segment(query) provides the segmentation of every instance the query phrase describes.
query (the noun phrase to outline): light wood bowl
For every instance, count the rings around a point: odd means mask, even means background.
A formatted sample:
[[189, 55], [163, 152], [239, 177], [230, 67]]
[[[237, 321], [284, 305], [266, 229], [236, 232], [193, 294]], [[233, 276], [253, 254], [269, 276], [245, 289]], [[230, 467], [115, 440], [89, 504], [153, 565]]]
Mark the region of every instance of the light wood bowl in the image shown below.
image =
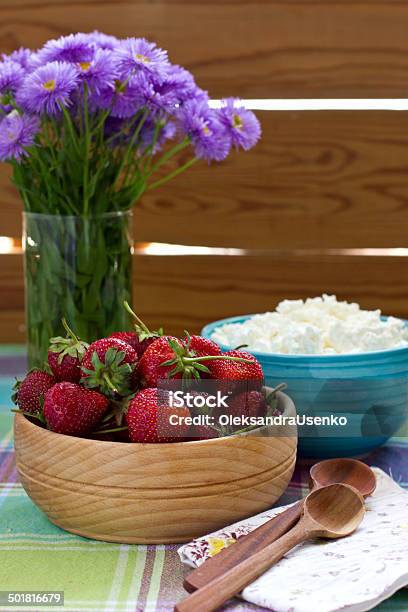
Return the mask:
[[[20, 414], [15, 415], [15, 445], [18, 471], [24, 488], [33, 501], [56, 525], [75, 534], [94, 539], [124, 543], [169, 543], [184, 542], [266, 509], [274, 504], [287, 487], [293, 472], [296, 458], [297, 437], [293, 435], [275, 437], [267, 436], [267, 427], [243, 434], [211, 440], [160, 444], [136, 444], [93, 440], [57, 434], [37, 426]], [[294, 402], [286, 395], [279, 392], [279, 404], [285, 415], [295, 415]]]

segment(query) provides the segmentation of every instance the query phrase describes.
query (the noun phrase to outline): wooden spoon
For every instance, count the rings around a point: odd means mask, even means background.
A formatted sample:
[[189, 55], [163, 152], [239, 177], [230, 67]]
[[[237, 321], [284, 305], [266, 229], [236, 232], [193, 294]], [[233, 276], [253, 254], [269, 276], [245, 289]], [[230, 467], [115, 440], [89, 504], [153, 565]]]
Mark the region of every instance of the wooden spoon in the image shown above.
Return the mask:
[[[184, 580], [184, 588], [190, 592], [203, 587], [223, 572], [235, 566], [252, 554], [254, 554], [279, 538], [296, 524], [302, 513], [304, 500], [303, 499], [286, 510], [257, 528], [247, 535], [240, 538], [233, 544], [207, 560], [199, 567], [187, 574]], [[357, 460], [345, 458], [324, 460], [316, 464], [311, 468], [310, 475], [311, 486], [312, 490], [329, 484], [340, 483], [351, 485], [365, 497], [369, 495], [375, 490], [376, 484], [375, 475], [367, 465]]]
[[291, 549], [302, 542], [315, 537], [319, 537], [335, 539], [347, 536], [354, 532], [362, 520], [365, 512], [363, 496], [353, 487], [343, 484], [332, 484], [312, 491], [304, 500], [303, 515], [297, 524], [277, 541], [272, 543], [219, 576], [210, 583], [190, 595], [175, 607], [176, 612], [211, 612], [228, 600], [257, 578], [287, 553]]

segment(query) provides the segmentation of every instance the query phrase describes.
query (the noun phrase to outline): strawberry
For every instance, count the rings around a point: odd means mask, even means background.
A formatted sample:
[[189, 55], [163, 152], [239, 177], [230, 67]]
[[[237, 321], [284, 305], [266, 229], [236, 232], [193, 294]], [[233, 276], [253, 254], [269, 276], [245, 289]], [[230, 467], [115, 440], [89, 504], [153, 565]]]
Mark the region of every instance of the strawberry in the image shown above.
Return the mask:
[[243, 416], [254, 417], [264, 416], [266, 409], [266, 401], [264, 395], [258, 391], [252, 390], [253, 391], [243, 392], [231, 397], [228, 401], [228, 414], [235, 417], [235, 416], [239, 417]]
[[44, 416], [49, 429], [55, 432], [75, 436], [84, 436], [92, 431], [101, 420], [107, 409], [109, 404], [108, 398], [96, 391], [86, 389], [79, 385], [68, 382], [59, 382], [46, 392], [44, 402]]
[[[220, 409], [216, 410], [216, 418], [219, 418], [223, 414], [238, 418], [245, 417], [260, 417], [265, 415], [267, 406], [264, 395], [258, 391], [253, 390], [251, 391], [245, 391], [232, 396], [228, 401], [228, 409]], [[232, 431], [244, 429], [244, 425], [240, 423], [230, 425]]]
[[[189, 379], [205, 377], [212, 371], [203, 362], [215, 360], [222, 360], [223, 363], [229, 360], [236, 361], [248, 361], [237, 355], [226, 356], [221, 354], [209, 355], [196, 354], [195, 351], [190, 349], [189, 342], [189, 335], [185, 344], [175, 337], [169, 336], [163, 336], [157, 339], [147, 348], [139, 362], [138, 369], [139, 378], [143, 387], [156, 387], [160, 379], [177, 378]], [[197, 336], [194, 343], [198, 348], [198, 350], [216, 350], [213, 346], [209, 346], [200, 340], [204, 340]], [[251, 365], [254, 358], [251, 356]]]
[[129, 343], [136, 350], [139, 360], [147, 348], [158, 338], [163, 335], [163, 329], [161, 328], [156, 331], [150, 331], [147, 327], [131, 308], [127, 301], [125, 301], [124, 306], [127, 311], [135, 321], [134, 326], [136, 332], [116, 332], [109, 337], [117, 337]]
[[[190, 336], [187, 331], [187, 334], [183, 341], [187, 348], [190, 353], [198, 357], [213, 356], [217, 356], [221, 355], [221, 350], [218, 345], [214, 342], [210, 340], [198, 335], [194, 335]], [[206, 369], [201, 369], [200, 374], [200, 378], [208, 378], [210, 375], [210, 370]]]
[[244, 351], [237, 350], [233, 350], [222, 354], [222, 358], [211, 361], [208, 366], [211, 372], [211, 378], [219, 380], [231, 381], [235, 383], [239, 383], [251, 381], [251, 388], [260, 390], [264, 382], [264, 378], [262, 368], [260, 364], [254, 356]]
[[[138, 368], [138, 373], [140, 381], [143, 387], [156, 387], [160, 379], [166, 379], [171, 377], [170, 375], [174, 368], [174, 364], [162, 365], [165, 363], [174, 359], [175, 355], [174, 349], [169, 342], [169, 340], [181, 349], [183, 346], [179, 339], [171, 336], [162, 336], [154, 341], [146, 350], [139, 361]], [[181, 372], [176, 372], [173, 377], [176, 378], [181, 378]]]
[[155, 388], [149, 388], [139, 391], [129, 403], [126, 416], [126, 420], [129, 430], [129, 437], [132, 442], [147, 443], [153, 443], [176, 442], [184, 439], [189, 429], [189, 425], [182, 422], [176, 425], [171, 425], [169, 419], [172, 414], [182, 419], [191, 416], [187, 407], [174, 408], [167, 402], [166, 393]]
[[108, 337], [111, 338], [116, 338], [121, 340], [129, 344], [136, 352], [140, 359], [145, 351], [159, 336], [157, 335], [146, 338], [141, 342], [136, 332], [115, 332]]
[[45, 394], [56, 382], [55, 378], [47, 372], [37, 369], [32, 369], [25, 377], [23, 381], [16, 381], [12, 398], [13, 402], [18, 406], [21, 411], [31, 414], [42, 414], [42, 406]]
[[188, 433], [188, 441], [200, 440], [212, 439], [220, 437], [218, 431], [214, 428], [208, 425], [192, 425]]
[[208, 356], [214, 356], [221, 355], [221, 350], [218, 345], [214, 342], [201, 336], [197, 335], [191, 335], [187, 334], [183, 341], [183, 342], [188, 348], [192, 352], [199, 357]]
[[63, 318], [62, 323], [67, 332], [67, 338], [57, 337], [51, 338], [48, 354], [48, 363], [57, 381], [67, 381], [75, 383], [79, 383], [81, 376], [81, 361], [89, 345], [78, 338], [68, 326], [66, 320]]
[[134, 332], [128, 332], [115, 332], [110, 335], [109, 338], [113, 338], [118, 339], [128, 344], [135, 350], [137, 354], [140, 347], [140, 342], [136, 333]]
[[92, 343], [87, 350], [82, 360], [82, 374], [81, 383], [88, 388], [97, 389], [109, 397], [125, 396], [130, 393], [136, 382], [135, 373], [138, 360], [136, 352], [131, 346], [122, 340], [115, 338], [103, 338]]

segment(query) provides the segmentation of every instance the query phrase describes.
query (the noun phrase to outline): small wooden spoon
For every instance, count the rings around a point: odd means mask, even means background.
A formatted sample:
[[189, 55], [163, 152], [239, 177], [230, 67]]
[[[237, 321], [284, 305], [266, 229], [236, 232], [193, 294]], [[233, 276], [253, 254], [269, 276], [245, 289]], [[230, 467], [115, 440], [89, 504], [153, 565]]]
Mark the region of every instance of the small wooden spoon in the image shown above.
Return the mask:
[[[184, 579], [184, 588], [190, 592], [203, 587], [223, 572], [235, 566], [252, 554], [254, 554], [279, 538], [296, 524], [302, 513], [304, 500], [303, 499], [286, 510], [257, 528], [247, 535], [240, 538], [233, 544], [207, 560], [201, 566], [188, 573]], [[375, 490], [376, 484], [375, 475], [367, 465], [357, 460], [345, 458], [324, 460], [314, 465], [310, 471], [311, 490], [334, 483], [342, 483], [350, 485], [356, 489], [365, 497], [369, 495]]]
[[272, 543], [219, 576], [206, 586], [190, 595], [175, 607], [175, 612], [210, 612], [216, 609], [261, 575], [295, 546], [306, 540], [316, 537], [320, 537], [333, 539], [347, 536], [354, 532], [362, 520], [365, 512], [363, 496], [353, 487], [343, 484], [332, 484], [312, 491], [304, 500], [303, 515], [295, 527], [289, 531], [278, 540]]

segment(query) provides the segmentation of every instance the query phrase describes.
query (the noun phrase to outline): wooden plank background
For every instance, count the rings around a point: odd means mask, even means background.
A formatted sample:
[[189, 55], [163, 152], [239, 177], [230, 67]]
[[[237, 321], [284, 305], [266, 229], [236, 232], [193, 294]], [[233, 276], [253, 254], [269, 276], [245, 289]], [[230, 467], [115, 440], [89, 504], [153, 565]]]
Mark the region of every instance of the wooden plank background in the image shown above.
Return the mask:
[[[257, 112], [263, 127], [263, 139], [251, 152], [235, 154], [221, 165], [201, 163], [163, 187], [145, 195], [135, 209], [135, 240], [143, 242], [155, 241], [183, 244], [246, 248], [319, 248], [398, 247], [408, 246], [407, 216], [408, 202], [407, 178], [408, 174], [408, 125], [405, 113], [384, 111], [380, 112]], [[20, 202], [3, 164], [0, 176], [0, 200], [2, 207], [0, 222], [0, 235], [19, 236], [21, 232]]]
[[[402, 283], [405, 262], [401, 266], [401, 257], [370, 257], [368, 262], [365, 256], [347, 256], [279, 254], [253, 254], [232, 256], [155, 256], [136, 254], [134, 265], [134, 305], [140, 315], [153, 329], [163, 325], [171, 333], [182, 334], [184, 330], [199, 331], [206, 322], [235, 314], [243, 314], [271, 309], [283, 298], [296, 299], [325, 292], [337, 292], [340, 297], [359, 301], [364, 307], [373, 308], [380, 306], [386, 311], [402, 317], [407, 317], [408, 287], [406, 282]], [[23, 303], [22, 257], [18, 255], [4, 255], [0, 275], [0, 315], [2, 342], [24, 341], [24, 322], [23, 309], [14, 306]]]
[[408, 84], [408, 4], [400, 0], [338, 0], [327, 2], [308, 0], [256, 0], [155, 0], [3, 0], [0, 4], [0, 47], [8, 51], [21, 44], [34, 47], [41, 45], [48, 38], [74, 31], [88, 31], [97, 28], [119, 36], [145, 35], [169, 50], [171, 59], [193, 70], [200, 84], [210, 89], [213, 96], [236, 95], [247, 98], [292, 97], [405, 97]]
[[[152, 325], [163, 323], [175, 334], [187, 327], [196, 332], [207, 321], [229, 315], [272, 309], [278, 300], [332, 292], [370, 308], [380, 307], [387, 313], [408, 317], [407, 257], [391, 254], [375, 257], [352, 253], [347, 249], [376, 248], [408, 248], [408, 123], [406, 113], [381, 111], [325, 112], [263, 112], [258, 113], [263, 127], [263, 140], [253, 151], [234, 156], [221, 165], [199, 165], [170, 184], [144, 197], [135, 210], [135, 239], [139, 242], [157, 242], [243, 249], [239, 255], [169, 256], [138, 255], [135, 262], [135, 305]], [[192, 69], [200, 85], [209, 90], [213, 97], [236, 95], [246, 98], [407, 97], [408, 82], [408, 2], [372, 0], [368, 1], [337, 0], [333, 2], [248, 0], [159, 0], [153, 3], [141, 0], [13, 0], [0, 3], [0, 51], [7, 52], [20, 45], [38, 47], [48, 38], [78, 30], [98, 29], [120, 36], [146, 36], [169, 50], [171, 59]], [[24, 336], [21, 255], [4, 255], [0, 257], [0, 342], [22, 340]], [[9, 181], [8, 168], [0, 166], [0, 235], [17, 237], [21, 231], [19, 198]]]

